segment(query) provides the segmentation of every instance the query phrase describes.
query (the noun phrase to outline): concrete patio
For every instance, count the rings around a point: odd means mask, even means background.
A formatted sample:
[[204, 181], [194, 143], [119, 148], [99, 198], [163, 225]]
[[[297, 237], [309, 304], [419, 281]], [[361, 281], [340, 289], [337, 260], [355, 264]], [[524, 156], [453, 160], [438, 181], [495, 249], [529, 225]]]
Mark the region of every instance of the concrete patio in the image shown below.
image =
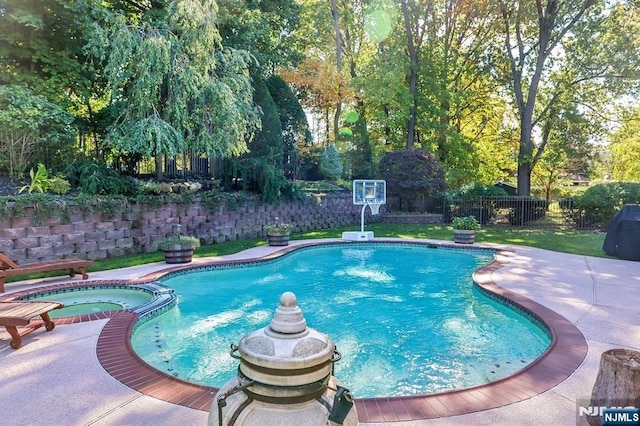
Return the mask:
[[[487, 245], [491, 247], [510, 250], [507, 265], [493, 272], [492, 279], [496, 284], [527, 297], [555, 311], [577, 326], [588, 342], [588, 354], [582, 365], [565, 381], [548, 391], [521, 402], [481, 412], [433, 420], [389, 423], [395, 425], [513, 425], [517, 424], [562, 425], [588, 424], [578, 417], [576, 402], [588, 402], [598, 369], [601, 353], [612, 348], [627, 348], [640, 351], [640, 262], [571, 255], [526, 247]], [[0, 423], [4, 425], [205, 425], [209, 413], [172, 404], [144, 395], [125, 386], [108, 374], [99, 363], [96, 354], [98, 336], [108, 320], [99, 320], [76, 324], [62, 325], [49, 333], [39, 330], [25, 337], [22, 349], [14, 350], [9, 347], [10, 336], [2, 329], [0, 333], [0, 403], [3, 408], [3, 418]], [[90, 273], [90, 280], [115, 279], [133, 279], [168, 267], [164, 262], [119, 270]], [[68, 282], [68, 277], [6, 284], [7, 293], [41, 285]], [[261, 246], [223, 259], [255, 258], [274, 252], [278, 247]]]

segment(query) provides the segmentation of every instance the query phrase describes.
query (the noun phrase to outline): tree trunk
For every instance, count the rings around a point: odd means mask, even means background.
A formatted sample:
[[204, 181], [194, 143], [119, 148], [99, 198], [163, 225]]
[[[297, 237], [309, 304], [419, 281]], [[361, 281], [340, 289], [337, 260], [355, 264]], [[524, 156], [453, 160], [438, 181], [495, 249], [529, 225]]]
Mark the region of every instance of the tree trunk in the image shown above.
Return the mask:
[[160, 181], [161, 179], [162, 181], [163, 174], [163, 170], [162, 163], [163, 155], [158, 153], [155, 156], [155, 172], [156, 180]]
[[[640, 407], [640, 352], [626, 349], [613, 349], [602, 353], [598, 374], [593, 389], [590, 403], [590, 407]], [[588, 421], [591, 426], [602, 424], [602, 416], [588, 416]]]
[[417, 69], [418, 65], [417, 50], [413, 40], [413, 35], [411, 29], [410, 18], [406, 0], [402, 0], [402, 11], [404, 19], [407, 42], [407, 47], [410, 59], [410, 66], [409, 89], [411, 101], [410, 114], [407, 126], [407, 149], [412, 149], [415, 144], [415, 133], [417, 109]]
[[[341, 77], [342, 63], [342, 38], [339, 21], [338, 9], [336, 0], [331, 0], [331, 5], [335, 31], [336, 51], [336, 66], [339, 78]], [[338, 142], [339, 128], [339, 123], [341, 111], [340, 86], [338, 88], [338, 97], [335, 109], [334, 118], [334, 142]], [[338, 84], [340, 85], [340, 79], [338, 80]]]

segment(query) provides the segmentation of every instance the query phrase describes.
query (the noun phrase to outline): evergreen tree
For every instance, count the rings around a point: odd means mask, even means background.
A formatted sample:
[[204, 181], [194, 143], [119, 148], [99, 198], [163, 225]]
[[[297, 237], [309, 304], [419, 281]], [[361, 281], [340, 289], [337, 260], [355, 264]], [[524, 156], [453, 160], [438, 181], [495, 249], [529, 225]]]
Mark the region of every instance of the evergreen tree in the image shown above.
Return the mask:
[[321, 156], [320, 161], [320, 169], [324, 177], [329, 180], [334, 181], [338, 179], [342, 175], [343, 167], [339, 152], [338, 151], [333, 143], [329, 143], [327, 147]]
[[270, 94], [277, 107], [279, 117], [282, 130], [283, 154], [283, 168], [285, 176], [294, 180], [298, 178], [299, 164], [300, 157], [305, 154], [296, 152], [296, 147], [307, 146], [312, 142], [306, 115], [297, 98], [283, 79], [277, 75], [272, 75], [266, 81], [267, 86]]

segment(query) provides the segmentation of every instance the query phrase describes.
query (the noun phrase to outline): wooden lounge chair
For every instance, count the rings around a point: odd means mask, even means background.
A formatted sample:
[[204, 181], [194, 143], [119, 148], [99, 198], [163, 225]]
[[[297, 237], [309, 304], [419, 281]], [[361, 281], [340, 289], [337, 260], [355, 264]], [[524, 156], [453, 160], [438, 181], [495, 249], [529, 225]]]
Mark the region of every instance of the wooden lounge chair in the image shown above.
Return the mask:
[[[47, 331], [53, 330], [55, 325], [50, 318], [48, 312], [54, 309], [61, 309], [64, 305], [58, 302], [40, 302], [16, 301], [14, 302], [0, 302], [0, 326], [4, 326], [12, 338], [10, 345], [12, 349], [19, 349], [22, 345], [22, 337], [32, 332], [43, 325]], [[42, 318], [42, 322], [38, 321], [34, 324], [31, 324], [31, 320], [38, 315]], [[16, 327], [27, 327], [25, 331], [19, 332]]]
[[40, 262], [20, 265], [16, 264], [4, 255], [0, 253], [0, 293], [4, 292], [5, 277], [10, 276], [22, 275], [34, 273], [49, 272], [59, 270], [68, 270], [70, 277], [74, 277], [76, 273], [80, 273], [83, 279], [88, 279], [88, 275], [85, 270], [86, 266], [92, 265], [95, 262], [88, 260], [73, 258]]

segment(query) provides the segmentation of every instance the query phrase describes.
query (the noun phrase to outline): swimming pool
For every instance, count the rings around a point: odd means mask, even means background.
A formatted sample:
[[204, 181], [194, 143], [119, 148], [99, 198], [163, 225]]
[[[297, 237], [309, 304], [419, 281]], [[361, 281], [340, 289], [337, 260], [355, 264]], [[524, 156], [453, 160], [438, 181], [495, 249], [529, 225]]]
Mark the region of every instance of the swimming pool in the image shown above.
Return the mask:
[[162, 283], [175, 289], [178, 296], [177, 306], [159, 317], [138, 326], [131, 341], [135, 351], [152, 366], [180, 378], [213, 386], [220, 386], [236, 373], [237, 362], [229, 356], [229, 344], [238, 342], [242, 336], [269, 323], [282, 291], [294, 291], [309, 325], [330, 336], [344, 356], [334, 372], [359, 397], [425, 394], [485, 383], [508, 375], [524, 367], [544, 352], [550, 341], [549, 333], [535, 321], [506, 307], [472, 286], [471, 272], [492, 261], [492, 251], [428, 248], [424, 245], [348, 243], [301, 250], [272, 261], [235, 266], [185, 271], [162, 279]]

